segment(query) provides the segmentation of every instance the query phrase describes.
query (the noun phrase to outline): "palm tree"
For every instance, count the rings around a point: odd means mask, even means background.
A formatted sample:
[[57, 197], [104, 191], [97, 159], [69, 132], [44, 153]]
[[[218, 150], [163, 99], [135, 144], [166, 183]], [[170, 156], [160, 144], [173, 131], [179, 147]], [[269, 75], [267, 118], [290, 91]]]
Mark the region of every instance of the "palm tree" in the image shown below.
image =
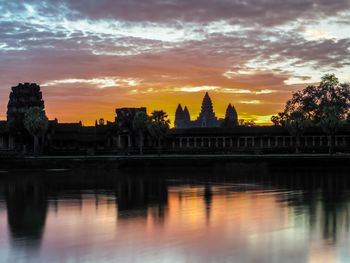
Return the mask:
[[159, 110], [157, 111], [153, 111], [151, 115], [151, 123], [149, 127], [149, 131], [152, 137], [156, 138], [158, 147], [158, 154], [160, 154], [161, 148], [161, 141], [164, 136], [165, 136], [169, 128], [170, 124], [170, 120], [168, 119], [168, 115], [163, 110]]
[[48, 126], [48, 119], [43, 109], [39, 107], [30, 107], [25, 113], [23, 123], [24, 121], [24, 126], [33, 137], [34, 139], [34, 156], [38, 155], [38, 149], [39, 144], [38, 142], [39, 136], [43, 136], [47, 130]]
[[150, 119], [149, 117], [145, 112], [141, 111], [137, 112], [133, 120], [132, 126], [134, 131], [135, 131], [138, 133], [139, 141], [139, 151], [142, 156], [143, 152], [144, 134], [149, 128], [150, 123]]

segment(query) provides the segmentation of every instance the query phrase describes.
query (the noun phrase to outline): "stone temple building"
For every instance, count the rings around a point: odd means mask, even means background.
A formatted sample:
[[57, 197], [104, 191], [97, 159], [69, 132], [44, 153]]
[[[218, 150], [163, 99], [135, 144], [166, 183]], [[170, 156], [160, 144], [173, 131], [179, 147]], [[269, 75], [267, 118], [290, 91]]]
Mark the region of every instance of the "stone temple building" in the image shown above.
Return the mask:
[[236, 111], [234, 107], [230, 103], [226, 110], [226, 114], [224, 119], [218, 119], [215, 114], [213, 110], [213, 103], [207, 91], [203, 99], [201, 107], [201, 111], [199, 115], [196, 120], [191, 121], [189, 111], [187, 107], [182, 108], [181, 104], [179, 104], [176, 110], [175, 117], [175, 123], [174, 121], [175, 128], [183, 129], [192, 128], [204, 128], [227, 127], [233, 127], [238, 126], [238, 116]]
[[[203, 99], [201, 111], [196, 120], [191, 120], [187, 106], [183, 108], [179, 105], [176, 112], [175, 128], [170, 129], [161, 141], [162, 152], [170, 154], [175, 153], [197, 154], [212, 153], [294, 153], [297, 145], [302, 153], [327, 153], [329, 148], [329, 136], [319, 127], [309, 127], [298, 140], [287, 127], [279, 126], [252, 126], [238, 125], [238, 117], [235, 108], [229, 103], [224, 119], [218, 119], [215, 115], [212, 102], [207, 92]], [[144, 141], [140, 141], [140, 133], [133, 126], [133, 121], [137, 112], [147, 112], [147, 108], [142, 107], [138, 108], [116, 108], [116, 116], [114, 121], [96, 121], [94, 126], [84, 126], [81, 122], [71, 123], [62, 123], [55, 119], [49, 121], [48, 129], [39, 142], [43, 153], [47, 155], [113, 155], [138, 154], [141, 142], [144, 154], [153, 154], [158, 152], [159, 148], [157, 140], [146, 130], [142, 137]], [[0, 159], [2, 154], [30, 154], [33, 147], [33, 137], [23, 128], [23, 113], [30, 107], [39, 107], [44, 108], [44, 101], [38, 85], [25, 83], [12, 88], [9, 98], [7, 120], [0, 120]], [[350, 125], [343, 125], [333, 136], [332, 143], [335, 152], [345, 152], [350, 153]]]

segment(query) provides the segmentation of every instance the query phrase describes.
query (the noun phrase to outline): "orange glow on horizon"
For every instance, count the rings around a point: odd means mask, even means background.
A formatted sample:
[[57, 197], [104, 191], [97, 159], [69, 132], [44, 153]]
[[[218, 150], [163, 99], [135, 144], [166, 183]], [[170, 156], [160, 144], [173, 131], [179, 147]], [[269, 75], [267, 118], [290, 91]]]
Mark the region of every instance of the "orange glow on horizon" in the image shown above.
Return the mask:
[[[59, 122], [77, 122], [82, 121], [84, 126], [94, 125], [95, 121], [101, 118], [110, 121], [114, 121], [115, 117], [115, 109], [125, 107], [146, 107], [148, 114], [155, 110], [164, 110], [168, 115], [173, 128], [176, 108], [178, 104], [188, 107], [192, 120], [197, 118], [201, 109], [202, 101], [205, 91], [189, 93], [179, 92], [171, 92], [125, 95], [121, 98], [116, 94], [110, 94], [110, 96], [99, 99], [95, 97], [89, 97], [75, 101], [74, 96], [68, 97], [66, 101], [56, 101], [49, 90], [43, 89], [43, 93], [46, 111], [50, 119], [58, 118]], [[271, 125], [270, 119], [272, 115], [282, 110], [284, 106], [284, 101], [288, 99], [289, 94], [284, 95], [282, 101], [279, 95], [269, 95], [278, 97], [266, 103], [245, 103], [246, 101], [240, 99], [241, 95], [231, 94], [225, 94], [213, 91], [208, 93], [212, 99], [214, 111], [218, 118], [224, 118], [227, 106], [230, 103], [235, 106], [238, 113], [238, 119], [253, 120], [259, 125]]]

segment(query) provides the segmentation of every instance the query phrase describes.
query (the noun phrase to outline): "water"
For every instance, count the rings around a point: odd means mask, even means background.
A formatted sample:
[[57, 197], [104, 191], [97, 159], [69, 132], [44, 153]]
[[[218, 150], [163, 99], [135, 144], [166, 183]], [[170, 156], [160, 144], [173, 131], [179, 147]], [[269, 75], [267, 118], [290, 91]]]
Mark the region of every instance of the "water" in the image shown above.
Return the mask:
[[142, 172], [122, 173], [114, 171], [82, 171], [78, 172], [54, 170], [30, 172], [4, 173], [0, 174], [0, 262], [143, 262], [257, 262], [261, 263], [316, 262], [350, 262], [350, 235], [349, 231], [350, 217], [350, 180], [347, 176], [347, 170], [304, 168], [287, 171], [283, 169], [258, 171], [242, 169], [229, 172], [211, 171]]

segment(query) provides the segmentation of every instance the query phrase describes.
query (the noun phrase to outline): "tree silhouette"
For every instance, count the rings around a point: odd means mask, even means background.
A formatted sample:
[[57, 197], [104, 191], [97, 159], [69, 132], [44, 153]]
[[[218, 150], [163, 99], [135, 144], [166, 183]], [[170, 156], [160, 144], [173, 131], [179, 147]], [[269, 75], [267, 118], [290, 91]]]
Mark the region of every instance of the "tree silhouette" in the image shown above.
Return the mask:
[[286, 126], [287, 116], [284, 112], [282, 112], [278, 113], [278, 114], [271, 117], [271, 122], [276, 126]]
[[157, 110], [152, 112], [151, 117], [151, 122], [149, 126], [149, 131], [152, 137], [156, 139], [157, 141], [158, 150], [158, 154], [160, 154], [161, 148], [161, 141], [164, 137], [169, 129], [170, 124], [170, 120], [168, 119], [168, 115], [162, 110]]
[[247, 120], [242, 119], [238, 120], [238, 122], [239, 126], [254, 127], [256, 126], [256, 123], [252, 120]]
[[333, 139], [334, 135], [340, 126], [342, 126], [346, 121], [341, 119], [341, 118], [338, 113], [337, 115], [337, 110], [335, 106], [326, 106], [323, 110], [322, 115], [318, 124], [322, 129], [328, 136], [328, 141], [329, 153], [332, 153], [333, 145]]
[[145, 112], [141, 111], [137, 112], [133, 120], [132, 127], [133, 125], [133, 130], [138, 133], [139, 141], [139, 150], [140, 154], [143, 154], [143, 150], [144, 136], [145, 132], [149, 129], [150, 123], [151, 121], [149, 117]]
[[300, 143], [300, 138], [303, 133], [307, 128], [311, 126], [311, 125], [310, 121], [306, 118], [304, 113], [300, 111], [295, 111], [290, 114], [287, 118], [286, 122], [286, 126], [291, 134], [291, 135], [295, 137], [296, 143], [296, 153], [299, 153]]
[[333, 74], [326, 74], [321, 79], [319, 86], [309, 86], [301, 90], [294, 93], [291, 99], [287, 101], [284, 111], [279, 113], [276, 115], [271, 117], [271, 121], [276, 125], [285, 126], [289, 123], [298, 126], [306, 128], [305, 125], [307, 120], [309, 124], [320, 127], [328, 136], [329, 153], [332, 151], [332, 138], [337, 130], [339, 128], [349, 115], [350, 103], [350, 88], [349, 84], [340, 84], [338, 78]]
[[48, 126], [48, 119], [43, 109], [39, 107], [31, 107], [25, 112], [24, 119], [24, 126], [33, 137], [34, 139], [34, 156], [38, 156], [39, 145], [38, 141], [39, 137], [44, 135], [47, 130]]

